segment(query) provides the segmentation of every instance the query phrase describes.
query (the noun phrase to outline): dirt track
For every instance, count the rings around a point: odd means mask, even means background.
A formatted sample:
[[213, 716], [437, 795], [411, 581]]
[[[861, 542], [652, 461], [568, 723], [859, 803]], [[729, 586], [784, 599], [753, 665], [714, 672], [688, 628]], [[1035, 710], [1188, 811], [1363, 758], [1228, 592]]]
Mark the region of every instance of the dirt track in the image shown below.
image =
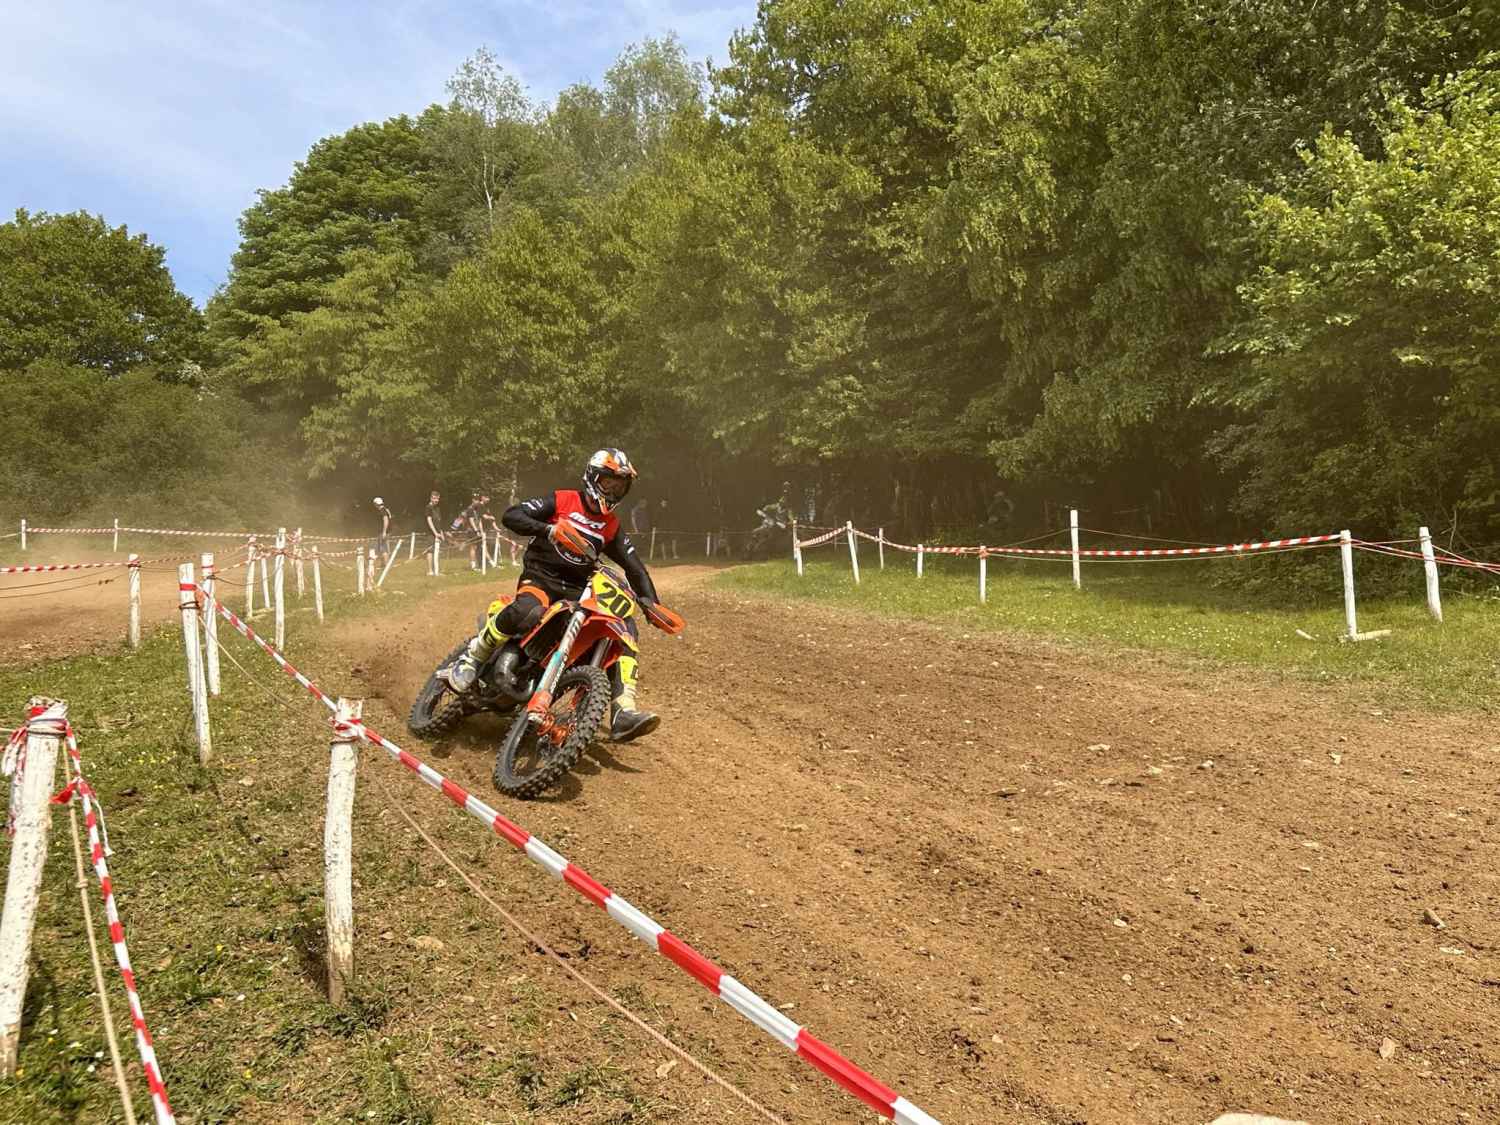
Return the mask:
[[[1199, 1122], [1239, 1109], [1323, 1122], [1500, 1121], [1494, 1013], [1500, 994], [1494, 825], [1500, 734], [1476, 719], [1378, 713], [1355, 700], [1144, 657], [1105, 658], [992, 636], [962, 637], [852, 614], [734, 598], [704, 589], [701, 570], [668, 571], [664, 591], [691, 623], [683, 639], [648, 638], [643, 698], [667, 720], [649, 741], [597, 755], [553, 800], [523, 804], [495, 797], [488, 781], [495, 727], [483, 724], [446, 746], [411, 745], [659, 920], [947, 1125], [1000, 1122]], [[450, 589], [391, 622], [348, 625], [341, 638], [378, 700], [367, 713], [394, 727], [424, 674], [472, 621], [476, 592]], [[706, 996], [681, 1021], [732, 1061], [752, 1092], [800, 1122], [870, 1120], [850, 1099]], [[494, 883], [560, 906], [531, 920], [595, 948], [588, 971], [609, 989], [638, 984], [685, 998], [698, 986], [498, 846], [485, 854]], [[1383, 1037], [1398, 1044], [1394, 1058], [1379, 1057]], [[1429, 906], [1446, 928], [1422, 923]]]

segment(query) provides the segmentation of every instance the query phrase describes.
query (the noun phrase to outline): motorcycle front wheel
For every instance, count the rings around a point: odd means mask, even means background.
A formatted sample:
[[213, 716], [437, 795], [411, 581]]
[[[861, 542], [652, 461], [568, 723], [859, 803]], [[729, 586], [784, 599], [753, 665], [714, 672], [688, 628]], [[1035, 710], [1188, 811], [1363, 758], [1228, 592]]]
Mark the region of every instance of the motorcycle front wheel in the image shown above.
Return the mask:
[[[430, 739], [440, 737], [454, 730], [468, 712], [462, 700], [453, 694], [447, 683], [435, 669], [414, 701], [407, 720], [408, 729], [419, 737]], [[455, 648], [438, 666], [439, 670], [447, 668], [463, 654], [467, 646], [466, 641]]]
[[580, 666], [566, 670], [559, 678], [549, 707], [539, 722], [523, 709], [517, 714], [498, 756], [493, 777], [496, 788], [507, 795], [523, 799], [537, 796], [562, 778], [574, 766], [585, 748], [591, 743], [610, 706], [611, 686], [607, 673], [593, 666]]

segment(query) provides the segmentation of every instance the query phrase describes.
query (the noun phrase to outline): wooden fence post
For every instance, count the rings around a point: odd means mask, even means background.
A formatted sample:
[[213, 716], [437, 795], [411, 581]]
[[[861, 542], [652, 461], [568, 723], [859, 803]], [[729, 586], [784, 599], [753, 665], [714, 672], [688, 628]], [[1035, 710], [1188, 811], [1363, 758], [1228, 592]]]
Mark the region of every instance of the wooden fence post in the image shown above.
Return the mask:
[[296, 592], [299, 600], [303, 598], [305, 593], [304, 578], [304, 566], [302, 546], [302, 530], [299, 526], [295, 531], [292, 539]]
[[846, 528], [847, 538], [853, 575], [856, 585], [860, 584], [860, 577], [858, 557], [855, 536], [851, 521], [846, 521]]
[[1358, 639], [1358, 630], [1357, 626], [1351, 532], [1346, 529], [1340, 531], [1340, 546], [1344, 593], [1344, 602], [1348, 637], [1351, 641]]
[[797, 571], [798, 577], [804, 577], [804, 566], [801, 545], [799, 540], [797, 522], [794, 517], [791, 524], [792, 530], [792, 552]]
[[261, 552], [259, 556], [260, 568], [260, 578], [263, 609], [268, 610], [272, 608], [272, 600], [270, 592], [269, 565], [267, 552]]
[[409, 559], [415, 559], [416, 534], [416, 530], [412, 531], [410, 536]]
[[285, 650], [285, 604], [284, 602], [287, 537], [286, 528], [280, 528], [277, 533], [276, 542], [274, 578], [274, 644], [278, 650]]
[[211, 740], [206, 687], [199, 636], [197, 590], [192, 562], [179, 565], [179, 586], [181, 617], [188, 678], [200, 764], [207, 764], [211, 757]]
[[430, 573], [434, 576], [440, 576], [440, 551], [441, 541], [434, 537], [433, 550], [430, 569]]
[[317, 618], [320, 624], [325, 621], [320, 568], [319, 547], [315, 544], [312, 548], [312, 564], [315, 607]]
[[916, 574], [919, 579], [923, 577], [925, 546], [919, 543], [917, 547], [916, 570]]
[[357, 594], [364, 597], [366, 590], [366, 574], [365, 549], [362, 545], [356, 549]]
[[394, 564], [404, 544], [404, 540], [398, 539], [394, 548], [388, 556], [386, 562], [376, 583], [377, 588], [383, 585], [384, 580]]
[[131, 648], [139, 649], [141, 642], [141, 617], [140, 606], [141, 562], [137, 554], [131, 553], [128, 559], [129, 583], [129, 598], [128, 641]]
[[883, 527], [878, 529], [878, 541], [879, 569], [885, 570], [885, 558], [884, 554], [885, 540]]
[[245, 620], [253, 620], [254, 612], [255, 584], [256, 576], [256, 539], [252, 535], [247, 546]]
[[1443, 619], [1438, 570], [1435, 559], [1429, 527], [1423, 526], [1418, 529], [1425, 569], [1427, 601], [1429, 611], [1434, 619], [1441, 623]]
[[30, 950], [47, 853], [50, 824], [50, 799], [54, 790], [56, 763], [62, 744], [67, 704], [37, 696], [30, 700], [29, 711], [44, 708], [43, 713], [30, 719], [25, 745], [24, 771], [14, 792], [14, 836], [11, 846], [8, 878], [0, 923], [0, 1077], [13, 1078], [17, 1067], [22, 1014], [30, 964]]
[[979, 554], [979, 600], [981, 604], [987, 603], [987, 570], [988, 552], [986, 548], [981, 548]]
[[112, 550], [117, 553], [119, 549], [119, 521], [116, 516], [113, 520], [113, 543]]
[[1081, 589], [1081, 577], [1079, 531], [1079, 514], [1077, 509], [1070, 509], [1070, 524], [1073, 578], [1075, 587]]
[[657, 528], [653, 526], [651, 529], [649, 553], [648, 554], [648, 561], [654, 561], [656, 548]]
[[27, 521], [23, 517], [20, 521], [20, 548], [23, 552], [27, 550]]
[[204, 607], [203, 629], [207, 688], [210, 695], [216, 697], [220, 695], [220, 666], [217, 636], [217, 625], [218, 615], [212, 603], [217, 595], [216, 571], [213, 553], [203, 553], [201, 559], [203, 580], [202, 585], [207, 600]]
[[327, 969], [329, 1002], [335, 1005], [342, 1004], [346, 986], [353, 978], [352, 838], [352, 815], [356, 783], [358, 738], [348, 725], [362, 717], [362, 700], [337, 699], [334, 735], [330, 743], [330, 765], [327, 789], [324, 842]]

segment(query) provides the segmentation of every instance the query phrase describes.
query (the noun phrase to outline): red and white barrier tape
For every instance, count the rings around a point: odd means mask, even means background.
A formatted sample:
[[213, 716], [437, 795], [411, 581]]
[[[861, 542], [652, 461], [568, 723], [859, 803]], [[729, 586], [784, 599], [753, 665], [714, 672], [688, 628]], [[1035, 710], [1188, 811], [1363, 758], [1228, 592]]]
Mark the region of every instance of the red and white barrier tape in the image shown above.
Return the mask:
[[0, 574], [53, 572], [91, 569], [139, 566], [150, 564], [198, 561], [196, 555], [178, 558], [161, 558], [85, 563], [24, 565], [0, 567]]
[[[883, 1116], [902, 1125], [941, 1125], [938, 1121], [819, 1040], [679, 938], [519, 826], [458, 785], [358, 720], [347, 724], [334, 722], [338, 734], [357, 737], [385, 750], [396, 761], [519, 850], [554, 877], [566, 883], [660, 955], [671, 961], [740, 1014]], [[252, 640], [331, 711], [338, 710], [334, 702], [221, 603], [203, 595], [241, 634]]]
[[[1270, 551], [1338, 542], [1340, 533], [1325, 534], [1221, 545], [1193, 547], [1136, 549], [1108, 549], [1094, 548], [1080, 549], [1076, 555], [1085, 558], [1148, 558], [1234, 555], [1260, 551]], [[1070, 548], [1029, 548], [1018, 546], [949, 546], [924, 545], [920, 548], [925, 554], [1008, 556], [1036, 556], [1060, 558], [1072, 557], [1074, 553]], [[908, 552], [917, 552], [920, 547], [885, 539], [856, 528], [852, 530], [855, 536], [873, 542], [883, 542], [887, 548]], [[800, 542], [799, 547], [815, 546], [842, 533], [846, 529], [839, 529], [815, 540]]]
[[204, 531], [173, 529], [130, 527], [125, 526], [104, 528], [27, 527], [27, 535], [44, 533], [55, 534], [88, 535], [126, 533], [205, 538], [223, 538], [248, 539], [256, 535], [266, 533], [218, 531]]
[[157, 1125], [175, 1125], [175, 1120], [147, 1024], [115, 899], [112, 880], [106, 863], [107, 837], [101, 838], [103, 819], [97, 796], [84, 774], [76, 737], [70, 722], [63, 720], [66, 743], [75, 776], [69, 786], [54, 800], [61, 804], [77, 793], [84, 810], [91, 861], [101, 889], [111, 942], [126, 991], [137, 1048], [153, 1103]]

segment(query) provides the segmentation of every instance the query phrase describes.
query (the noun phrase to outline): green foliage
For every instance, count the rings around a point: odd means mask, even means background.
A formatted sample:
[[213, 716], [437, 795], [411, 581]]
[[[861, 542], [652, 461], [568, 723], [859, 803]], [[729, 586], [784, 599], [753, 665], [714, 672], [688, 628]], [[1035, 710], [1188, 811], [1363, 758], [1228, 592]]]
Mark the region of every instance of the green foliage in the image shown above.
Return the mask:
[[145, 367], [112, 379], [92, 370], [44, 360], [11, 377], [24, 384], [27, 393], [10, 396], [7, 409], [8, 440], [0, 446], [0, 506], [21, 517], [60, 519], [78, 514], [172, 512], [179, 520], [248, 520], [275, 509], [285, 499], [286, 474], [268, 470], [276, 461], [273, 449], [246, 434], [248, 412], [243, 403], [220, 392], [163, 381]]
[[1223, 5], [1169, 0], [764, 0], [723, 67], [705, 75], [672, 36], [628, 48], [596, 87], [576, 84], [542, 106], [483, 49], [459, 66], [443, 104], [327, 139], [246, 213], [230, 279], [208, 310], [221, 380], [300, 434], [297, 468], [328, 480], [392, 475], [471, 483], [569, 463], [604, 440], [629, 447], [685, 521], [737, 524], [788, 475], [819, 489], [821, 519], [854, 517], [923, 538], [942, 525], [1029, 533], [1067, 503], [1122, 531], [1122, 514], [1185, 535], [1351, 524], [1368, 537], [1450, 518], [1500, 534], [1496, 361], [1494, 65], [1483, 53], [1500, 35], [1492, 6], [1384, 0], [1338, 5], [1262, 0]]
[[241, 243], [233, 258], [229, 281], [208, 305], [211, 334], [228, 359], [239, 358], [243, 344], [261, 330], [283, 323], [290, 315], [315, 309], [325, 287], [343, 274], [342, 256], [354, 249], [415, 252], [429, 237], [423, 221], [430, 156], [415, 122], [403, 115], [379, 124], [359, 125], [342, 135], [318, 141], [284, 188], [260, 191], [258, 201], [241, 217]]
[[1226, 434], [1218, 448], [1231, 465], [1247, 474], [1240, 502], [1248, 509], [1278, 507], [1296, 519], [1361, 521], [1365, 526], [1412, 526], [1426, 513], [1459, 512], [1466, 526], [1487, 535], [1500, 530], [1500, 217], [1495, 207], [1500, 185], [1500, 55], [1431, 87], [1419, 109], [1396, 102], [1379, 156], [1365, 156], [1350, 136], [1327, 130], [1305, 155], [1305, 171], [1292, 189], [1260, 196], [1250, 214], [1262, 267], [1242, 288], [1253, 315], [1226, 338], [1231, 349], [1250, 360], [1219, 388], [1246, 420]]
[[0, 375], [14, 386], [15, 373], [36, 361], [47, 360], [117, 374], [146, 364], [156, 367], [162, 378], [183, 381], [193, 377], [202, 354], [202, 319], [190, 300], [177, 289], [164, 263], [164, 250], [141, 235], [131, 236], [124, 226], [110, 228], [102, 218], [81, 212], [63, 215], [30, 214], [22, 208], [11, 222], [0, 224]]

